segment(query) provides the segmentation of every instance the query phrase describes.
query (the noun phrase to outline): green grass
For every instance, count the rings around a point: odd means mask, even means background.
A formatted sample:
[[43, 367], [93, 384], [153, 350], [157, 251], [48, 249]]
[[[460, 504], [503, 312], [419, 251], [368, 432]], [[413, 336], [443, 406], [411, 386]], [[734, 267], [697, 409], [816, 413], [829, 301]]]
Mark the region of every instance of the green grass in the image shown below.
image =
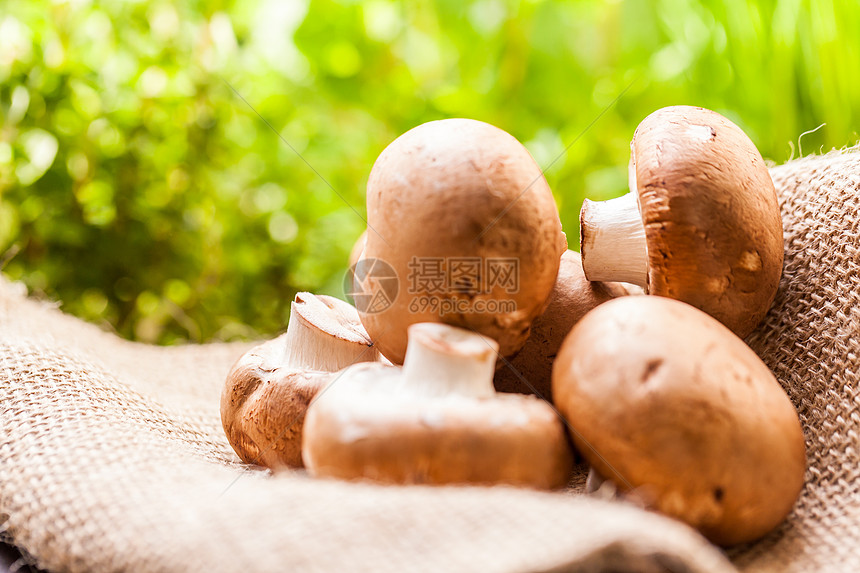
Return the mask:
[[[854, 144], [860, 113], [860, 6], [857, 1], [646, 1], [506, 2], [497, 0], [421, 2], [197, 2], [176, 9], [169, 2], [77, 3], [11, 1], [0, 6], [0, 253], [5, 275], [25, 282], [34, 294], [63, 301], [65, 310], [112, 327], [126, 337], [161, 342], [249, 337], [282, 329], [293, 293], [301, 289], [340, 295], [347, 254], [363, 227], [363, 189], [374, 158], [397, 134], [428, 120], [462, 115], [494, 123], [522, 140], [547, 172], [569, 238], [578, 237], [577, 216], [582, 197], [605, 199], [625, 191], [630, 137], [641, 118], [659, 107], [680, 103], [710, 107], [732, 118], [753, 138], [765, 157], [779, 163], [799, 154], [798, 135], [826, 124], [802, 139], [803, 154]], [[266, 121], [237, 96], [231, 85]]]

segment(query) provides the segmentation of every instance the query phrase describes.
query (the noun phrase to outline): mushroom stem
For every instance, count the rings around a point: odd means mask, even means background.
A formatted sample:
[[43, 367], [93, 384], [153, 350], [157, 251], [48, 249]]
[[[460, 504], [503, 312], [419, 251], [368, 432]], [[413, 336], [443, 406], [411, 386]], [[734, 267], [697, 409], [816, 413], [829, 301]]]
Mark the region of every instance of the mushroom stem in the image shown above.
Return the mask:
[[492, 339], [467, 330], [438, 323], [415, 323], [408, 328], [409, 342], [403, 365], [403, 391], [429, 397], [440, 397], [454, 394], [471, 397], [489, 397], [495, 394], [493, 379], [498, 351], [498, 344]]
[[585, 200], [580, 213], [581, 252], [583, 268], [586, 278], [590, 281], [619, 282], [631, 283], [647, 289], [648, 277], [647, 247], [644, 226], [635, 193], [630, 192], [621, 197], [601, 202]]
[[[357, 362], [375, 361], [377, 353], [368, 340], [367, 344], [356, 343], [355, 337], [337, 331], [347, 327], [334, 321], [334, 317], [328, 316], [332, 311], [315, 297], [304, 300], [297, 297], [296, 301], [292, 302], [285, 343], [284, 363], [296, 369], [329, 372], [335, 372]], [[299, 310], [299, 306], [303, 307], [304, 311]]]

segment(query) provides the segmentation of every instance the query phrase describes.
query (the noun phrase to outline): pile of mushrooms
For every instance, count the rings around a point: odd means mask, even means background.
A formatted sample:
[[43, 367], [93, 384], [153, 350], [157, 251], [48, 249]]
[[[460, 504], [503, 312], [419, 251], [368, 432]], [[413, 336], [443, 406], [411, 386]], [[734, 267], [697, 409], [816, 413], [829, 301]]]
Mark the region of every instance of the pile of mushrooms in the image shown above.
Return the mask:
[[[768, 368], [743, 341], [767, 315], [783, 271], [782, 225], [774, 187], [760, 153], [741, 129], [716, 112], [681, 105], [658, 110], [639, 124], [631, 144], [628, 194], [605, 202], [584, 201], [580, 221], [582, 255], [568, 249], [553, 197], [538, 165], [516, 138], [486, 123], [464, 119], [437, 120], [414, 128], [391, 143], [375, 162], [367, 184], [368, 229], [351, 249], [350, 266], [382, 260], [399, 280], [398, 295], [384, 305], [358, 309], [331, 297], [300, 293], [293, 302], [287, 333], [246, 353], [230, 371], [221, 401], [222, 422], [229, 441], [243, 461], [275, 469], [305, 467], [310, 476], [398, 484], [499, 484], [544, 489], [564, 488], [570, 482], [576, 453], [591, 466], [586, 490], [661, 512], [689, 524], [717, 544], [730, 545], [755, 540], [775, 528], [789, 513], [804, 483], [805, 440], [796, 409]], [[476, 272], [439, 282], [414, 280], [424, 260], [440, 268], [469, 260]], [[488, 261], [507, 261], [517, 281], [494, 280]], [[432, 299], [442, 306], [416, 306], [415, 301]]]

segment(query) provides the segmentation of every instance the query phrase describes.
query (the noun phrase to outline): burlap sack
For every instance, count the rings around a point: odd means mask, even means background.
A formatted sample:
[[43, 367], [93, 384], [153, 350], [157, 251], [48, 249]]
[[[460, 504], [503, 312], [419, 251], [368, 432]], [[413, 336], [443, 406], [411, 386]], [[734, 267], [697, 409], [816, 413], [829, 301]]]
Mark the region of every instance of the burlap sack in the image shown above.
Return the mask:
[[[734, 567], [724, 554], [683, 525], [633, 507], [586, 498], [577, 489], [552, 494], [505, 488], [453, 488], [391, 487], [312, 480], [300, 472], [272, 475], [240, 464], [221, 432], [218, 409], [219, 391], [229, 366], [248, 346], [219, 344], [160, 348], [127, 342], [25, 297], [21, 287], [0, 279], [0, 521], [5, 536], [30, 554], [35, 564], [50, 570], [301, 571], [731, 571]], [[777, 571], [860, 570], [860, 505], [858, 427], [860, 423], [857, 350], [860, 316], [860, 151], [797, 160], [772, 170], [783, 203], [787, 255], [785, 273], [774, 308], [750, 342], [777, 375], [799, 409], [807, 438], [810, 465], [801, 499], [783, 527], [756, 544], [731, 550], [729, 556], [740, 569]]]

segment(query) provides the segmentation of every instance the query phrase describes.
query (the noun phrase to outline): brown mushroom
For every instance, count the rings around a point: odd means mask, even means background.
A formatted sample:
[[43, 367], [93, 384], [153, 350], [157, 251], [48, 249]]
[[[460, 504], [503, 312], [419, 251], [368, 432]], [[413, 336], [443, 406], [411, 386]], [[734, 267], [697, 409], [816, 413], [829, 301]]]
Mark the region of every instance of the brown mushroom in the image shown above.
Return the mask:
[[299, 293], [292, 304], [287, 333], [250, 350], [238, 360], [229, 373], [221, 398], [222, 425], [232, 447], [243, 461], [273, 468], [280, 466], [301, 467], [301, 432], [306, 409], [318, 392], [332, 377], [333, 373], [356, 362], [375, 361], [378, 356], [360, 322], [356, 311], [350, 304], [328, 296]]
[[689, 305], [666, 298], [639, 296], [614, 299], [589, 312], [573, 329], [564, 342], [553, 370], [553, 390], [557, 407], [571, 425], [574, 444], [599, 475], [613, 482], [620, 492], [633, 492], [642, 503], [694, 526], [715, 543], [727, 545], [754, 540], [776, 527], [792, 508], [802, 486], [805, 467], [805, 442], [796, 410], [772, 374], [755, 353], [718, 321]]
[[497, 371], [494, 380], [495, 389], [500, 392], [534, 393], [552, 403], [551, 382], [552, 364], [565, 337], [574, 325], [590, 310], [612, 298], [633, 293], [640, 289], [631, 284], [590, 282], [585, 277], [582, 269], [580, 253], [569, 250], [562, 255], [558, 276], [546, 309], [533, 323], [530, 336], [521, 350]]
[[752, 141], [734, 123], [710, 110], [685, 106], [663, 108], [649, 115], [638, 127], [632, 141], [629, 174], [630, 192], [623, 197], [597, 203], [586, 200], [581, 211], [581, 248], [585, 273], [589, 280], [630, 282], [646, 289], [648, 293], [681, 300], [695, 306], [721, 321], [738, 335], [744, 338], [760, 323], [773, 301], [782, 271], [783, 255], [782, 223], [775, 190], [766, 165]]
[[368, 233], [364, 257], [371, 260], [380, 259], [392, 267], [400, 281], [400, 292], [389, 307], [379, 312], [365, 312], [359, 308], [363, 324], [382, 354], [398, 365], [404, 360], [408, 325], [420, 322], [440, 322], [472, 329], [498, 341], [501, 355], [508, 357], [524, 346], [532, 321], [541, 313], [551, 292], [566, 245], [554, 199], [540, 169], [526, 149], [511, 135], [486, 123], [465, 119], [451, 119], [425, 123], [400, 136], [383, 151], [372, 168], [367, 187], [368, 224], [374, 231]]
[[560, 419], [548, 404], [532, 396], [495, 394], [492, 383], [498, 345], [492, 339], [470, 331], [438, 323], [420, 323], [409, 326], [409, 344], [403, 368], [378, 364], [357, 365], [346, 370], [324, 390], [308, 410], [304, 428], [303, 451], [305, 464], [312, 475], [351, 479], [364, 479], [403, 484], [500, 483], [537, 488], [555, 488], [565, 486], [571, 469], [571, 454]]

